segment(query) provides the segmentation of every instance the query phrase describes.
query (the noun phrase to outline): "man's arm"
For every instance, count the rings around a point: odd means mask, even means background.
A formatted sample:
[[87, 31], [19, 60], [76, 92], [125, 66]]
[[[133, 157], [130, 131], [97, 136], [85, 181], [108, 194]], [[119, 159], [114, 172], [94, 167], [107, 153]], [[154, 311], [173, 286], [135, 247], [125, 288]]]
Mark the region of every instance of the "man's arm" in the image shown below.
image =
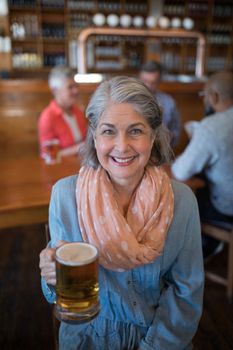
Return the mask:
[[210, 136], [208, 132], [205, 128], [198, 126], [195, 130], [190, 142], [182, 154], [176, 158], [171, 168], [173, 176], [180, 181], [184, 181], [188, 179], [194, 175], [201, 173], [204, 169], [206, 167], [211, 163], [214, 145], [211, 141]]

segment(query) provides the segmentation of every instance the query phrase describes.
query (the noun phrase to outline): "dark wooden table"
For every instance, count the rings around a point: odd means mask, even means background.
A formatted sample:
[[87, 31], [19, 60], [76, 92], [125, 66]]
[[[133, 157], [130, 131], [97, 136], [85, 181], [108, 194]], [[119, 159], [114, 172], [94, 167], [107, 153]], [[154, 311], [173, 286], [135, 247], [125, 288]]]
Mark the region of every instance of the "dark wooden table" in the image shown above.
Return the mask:
[[8, 160], [0, 161], [0, 228], [12, 227], [43, 223], [47, 222], [48, 218], [48, 209], [52, 185], [59, 179], [77, 173], [80, 167], [80, 162], [76, 156], [62, 158], [61, 163], [53, 165], [46, 165], [43, 160], [38, 157], [13, 160]]

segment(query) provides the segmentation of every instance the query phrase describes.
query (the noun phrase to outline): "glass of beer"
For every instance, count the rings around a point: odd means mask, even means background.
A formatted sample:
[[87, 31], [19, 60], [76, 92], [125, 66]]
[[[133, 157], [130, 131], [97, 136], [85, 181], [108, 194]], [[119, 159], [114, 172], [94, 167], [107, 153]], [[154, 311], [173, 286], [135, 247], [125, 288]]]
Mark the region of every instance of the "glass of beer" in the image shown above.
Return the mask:
[[71, 243], [67, 243], [57, 248], [55, 256], [56, 264], [56, 277], [57, 281], [56, 286], [56, 295], [57, 293], [56, 303], [54, 311], [56, 316], [60, 321], [64, 321], [70, 323], [80, 323], [89, 321], [97, 315], [100, 309], [99, 296], [98, 269], [98, 252], [96, 247], [88, 243], [80, 242], [75, 242]]
[[60, 148], [60, 141], [57, 139], [53, 139], [45, 141], [44, 141], [42, 145], [42, 157], [44, 160], [46, 164], [55, 164], [60, 162], [61, 161], [60, 152], [59, 154]]

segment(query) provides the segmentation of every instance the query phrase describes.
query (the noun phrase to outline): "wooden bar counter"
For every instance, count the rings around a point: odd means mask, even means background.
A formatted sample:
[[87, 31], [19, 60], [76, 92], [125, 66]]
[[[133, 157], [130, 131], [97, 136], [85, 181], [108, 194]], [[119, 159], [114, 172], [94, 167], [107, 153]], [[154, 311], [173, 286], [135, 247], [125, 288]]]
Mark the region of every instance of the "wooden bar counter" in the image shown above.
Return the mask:
[[59, 179], [71, 175], [78, 173], [80, 167], [80, 163], [77, 157], [64, 157], [60, 163], [52, 165], [47, 165], [38, 156], [29, 158], [12, 160], [0, 160], [1, 171], [0, 172], [0, 229], [3, 228], [21, 226], [32, 224], [46, 223], [48, 220], [48, 209], [52, 185]]

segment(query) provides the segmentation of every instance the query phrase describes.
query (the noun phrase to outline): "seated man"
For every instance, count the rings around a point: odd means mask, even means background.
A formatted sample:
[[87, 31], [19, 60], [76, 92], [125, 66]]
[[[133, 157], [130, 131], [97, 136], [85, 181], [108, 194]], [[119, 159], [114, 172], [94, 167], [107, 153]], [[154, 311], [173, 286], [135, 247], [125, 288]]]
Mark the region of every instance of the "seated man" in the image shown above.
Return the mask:
[[148, 87], [151, 92], [156, 98], [159, 104], [163, 111], [163, 122], [171, 133], [171, 145], [174, 146], [178, 143], [181, 131], [181, 122], [180, 115], [177, 108], [175, 101], [171, 96], [159, 90], [159, 85], [163, 69], [162, 65], [158, 62], [154, 61], [149, 61], [142, 66], [139, 73], [139, 77], [144, 84]]
[[[175, 178], [179, 180], [186, 180], [196, 174], [201, 174], [205, 176], [206, 182], [206, 187], [197, 192], [197, 198], [199, 206], [201, 220], [207, 222], [212, 220], [219, 221], [233, 221], [233, 154], [232, 156], [233, 143], [233, 73], [224, 71], [215, 74], [211, 76], [205, 86], [205, 95], [204, 99], [206, 106], [208, 105], [214, 109], [215, 113], [205, 118], [198, 123], [193, 130], [190, 142], [185, 150], [175, 161], [172, 166], [172, 172]], [[220, 250], [220, 243], [203, 235], [203, 249], [204, 257], [210, 256]]]
[[54, 97], [54, 98], [46, 108], [42, 112], [40, 116], [38, 126], [41, 155], [43, 151], [43, 142], [58, 138], [60, 144], [61, 152], [61, 156], [77, 154], [79, 146], [85, 138], [87, 125], [85, 117], [83, 113], [76, 104], [77, 103], [78, 89], [77, 85], [74, 80], [74, 74], [69, 68], [62, 66], [57, 66], [52, 69], [49, 75], [48, 83]]

